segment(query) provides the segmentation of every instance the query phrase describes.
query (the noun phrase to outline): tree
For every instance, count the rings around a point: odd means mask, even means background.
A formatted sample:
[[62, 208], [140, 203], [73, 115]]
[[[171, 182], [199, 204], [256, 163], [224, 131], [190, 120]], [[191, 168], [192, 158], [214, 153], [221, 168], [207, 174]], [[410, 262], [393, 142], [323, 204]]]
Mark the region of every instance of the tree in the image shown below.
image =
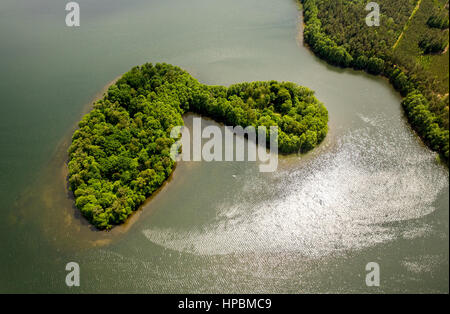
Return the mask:
[[208, 116], [233, 126], [279, 126], [281, 137], [279, 144], [280, 151], [284, 153], [298, 152], [301, 144], [300, 138], [305, 138], [304, 152], [312, 149], [322, 141], [327, 131], [328, 114], [326, 109], [314, 96], [312, 90], [287, 82], [257, 82], [236, 84], [229, 87], [203, 85], [179, 68], [166, 64], [146, 64], [140, 67], [135, 67], [109, 88], [105, 97], [94, 105], [94, 109], [79, 122], [80, 129], [74, 132], [69, 150], [69, 182], [75, 197], [75, 204], [86, 218], [99, 229], [111, 229], [113, 225], [121, 223], [164, 183], [174, 169], [174, 162], [169, 156], [171, 147], [175, 140], [169, 136], [173, 127], [183, 125], [182, 114], [188, 110]]

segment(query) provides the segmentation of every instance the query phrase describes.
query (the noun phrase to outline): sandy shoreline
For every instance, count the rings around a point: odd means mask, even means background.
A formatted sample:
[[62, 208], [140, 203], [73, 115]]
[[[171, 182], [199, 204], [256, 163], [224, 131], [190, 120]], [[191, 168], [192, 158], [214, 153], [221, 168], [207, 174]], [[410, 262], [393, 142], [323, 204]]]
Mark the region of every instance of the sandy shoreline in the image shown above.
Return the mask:
[[[77, 249], [108, 245], [117, 235], [124, 234], [132, 224], [125, 224], [120, 228], [110, 232], [98, 231], [82, 216], [80, 211], [75, 207], [73, 194], [68, 187], [68, 156], [67, 151], [71, 143], [72, 135], [78, 128], [79, 121], [93, 109], [93, 104], [103, 98], [109, 87], [116, 83], [123, 76], [121, 75], [110, 81], [84, 105], [76, 121], [66, 132], [57, 145], [48, 163], [40, 170], [35, 183], [30, 185], [17, 200], [15, 205], [17, 209], [11, 218], [14, 223], [21, 224], [22, 218], [31, 215], [36, 215], [35, 220], [39, 225], [48, 241], [59, 247], [67, 241], [71, 242], [69, 246]], [[38, 212], [32, 210], [42, 204], [45, 209]]]
[[71, 143], [72, 134], [78, 129], [78, 122], [93, 109], [93, 104], [102, 99], [109, 88], [111, 86], [117, 82], [122, 76], [121, 74], [103, 87], [101, 91], [96, 94], [89, 103], [84, 106], [79, 118], [70, 131], [61, 141], [56, 150], [54, 157], [54, 161], [59, 164], [60, 172], [59, 178], [66, 194], [67, 198], [71, 203], [72, 210], [68, 213], [70, 217], [66, 218], [72, 226], [79, 230], [81, 226], [73, 226], [77, 221], [82, 225], [88, 225], [91, 232], [89, 233], [94, 233], [99, 239], [91, 240], [90, 241], [93, 246], [103, 246], [109, 244], [116, 237], [124, 234], [136, 223], [143, 212], [143, 208], [149, 204], [166, 186], [173, 178], [175, 174], [176, 164], [171, 174], [166, 180], [161, 187], [145, 200], [143, 204], [129, 216], [125, 222], [119, 225], [113, 226], [112, 230], [106, 231], [97, 229], [84, 218], [78, 208], [76, 208], [74, 204], [75, 200], [73, 196], [73, 192], [69, 189], [68, 178], [68, 158], [67, 151]]

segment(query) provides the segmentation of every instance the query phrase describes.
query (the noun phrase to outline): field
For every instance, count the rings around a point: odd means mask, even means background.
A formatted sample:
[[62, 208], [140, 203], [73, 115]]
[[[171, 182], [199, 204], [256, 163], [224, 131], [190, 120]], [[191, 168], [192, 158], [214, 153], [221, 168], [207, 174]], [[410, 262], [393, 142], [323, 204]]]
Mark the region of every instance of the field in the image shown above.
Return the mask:
[[426, 54], [420, 49], [419, 44], [423, 36], [429, 36], [433, 37], [440, 36], [446, 36], [448, 39], [448, 28], [444, 30], [436, 29], [432, 29], [426, 25], [430, 16], [430, 12], [439, 11], [449, 11], [445, 6], [448, 2], [447, 0], [422, 0], [417, 12], [411, 20], [407, 29], [404, 33], [398, 45], [394, 51], [396, 56], [400, 59], [408, 60], [410, 64], [409, 67], [423, 68], [426, 73], [433, 78], [433, 91], [440, 95], [446, 95], [449, 91], [449, 54], [448, 47], [444, 53]]

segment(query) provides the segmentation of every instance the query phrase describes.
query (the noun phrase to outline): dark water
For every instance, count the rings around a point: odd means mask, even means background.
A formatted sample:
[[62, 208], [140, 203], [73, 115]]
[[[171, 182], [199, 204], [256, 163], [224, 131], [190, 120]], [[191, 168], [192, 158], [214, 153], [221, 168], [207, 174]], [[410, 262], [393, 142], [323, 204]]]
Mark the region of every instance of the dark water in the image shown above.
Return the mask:
[[[0, 291], [5, 292], [431, 292], [448, 292], [449, 177], [447, 169], [436, 162], [435, 155], [425, 148], [410, 130], [402, 115], [399, 96], [384, 80], [348, 70], [338, 70], [315, 58], [302, 44], [298, 34], [301, 22], [296, 2], [292, 0], [137, 0], [124, 2], [116, 0], [81, 1], [81, 28], [73, 29], [65, 26], [65, 4], [59, 1], [2, 0], [0, 4], [0, 124], [2, 153], [0, 159], [0, 216], [1, 220]], [[330, 133], [322, 146], [306, 156], [282, 158], [276, 173], [259, 173], [256, 163], [180, 163], [169, 183], [126, 224], [108, 233], [95, 231], [77, 212], [65, 184], [65, 153], [76, 123], [88, 108], [87, 104], [112, 80], [135, 65], [162, 61], [180, 65], [203, 83], [228, 85], [235, 82], [272, 79], [293, 81], [313, 89], [330, 111]], [[81, 288], [65, 287], [65, 265], [73, 260], [81, 266]], [[381, 266], [381, 287], [368, 289], [365, 284], [365, 265], [375, 261]]]

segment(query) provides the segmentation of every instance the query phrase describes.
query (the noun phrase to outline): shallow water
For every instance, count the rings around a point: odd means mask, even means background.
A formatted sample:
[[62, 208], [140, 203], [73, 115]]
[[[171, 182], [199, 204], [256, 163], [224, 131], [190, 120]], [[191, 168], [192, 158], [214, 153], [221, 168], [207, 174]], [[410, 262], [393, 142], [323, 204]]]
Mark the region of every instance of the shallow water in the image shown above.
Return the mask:
[[[64, 283], [66, 262], [77, 261], [81, 266], [82, 292], [448, 292], [448, 169], [438, 164], [435, 157], [409, 129], [400, 107], [400, 97], [385, 80], [349, 70], [335, 69], [313, 56], [297, 37], [302, 20], [294, 0], [186, 0], [129, 1], [125, 4], [117, 0], [80, 1], [82, 19], [80, 29], [67, 29], [64, 24], [64, 5], [53, 1], [4, 0], [0, 6], [0, 67], [2, 75], [0, 91], [4, 96], [0, 107], [2, 155], [0, 165], [2, 253], [0, 259], [0, 291], [71, 292]], [[95, 231], [78, 213], [66, 188], [64, 164], [71, 134], [90, 100], [110, 81], [133, 66], [147, 62], [164, 61], [181, 66], [204, 83], [226, 85], [241, 81], [270, 80], [292, 81], [315, 90], [317, 98], [327, 106], [330, 114], [330, 132], [323, 144], [308, 155], [281, 157], [278, 171], [271, 174], [259, 173], [257, 164], [245, 162], [213, 163], [180, 163], [169, 182], [126, 224], [108, 233]], [[379, 262], [382, 275], [380, 289], [365, 286], [365, 265], [370, 262]]]

